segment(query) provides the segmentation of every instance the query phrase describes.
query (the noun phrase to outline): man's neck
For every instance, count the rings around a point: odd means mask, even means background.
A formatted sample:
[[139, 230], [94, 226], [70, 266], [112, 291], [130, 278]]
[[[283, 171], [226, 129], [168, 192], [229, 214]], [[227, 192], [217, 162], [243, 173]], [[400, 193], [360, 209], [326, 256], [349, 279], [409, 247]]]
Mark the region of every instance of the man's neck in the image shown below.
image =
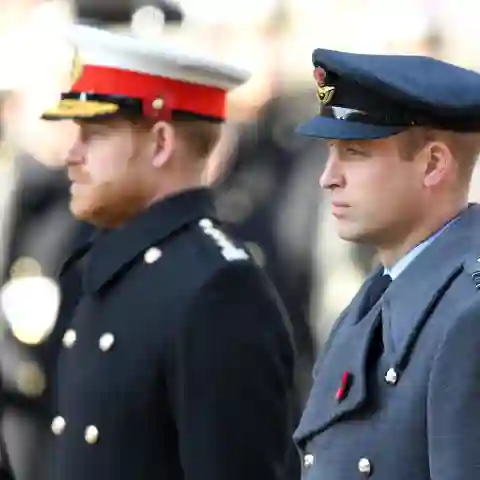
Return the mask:
[[130, 211], [122, 211], [121, 214], [115, 217], [103, 218], [96, 223], [92, 222], [97, 227], [109, 230], [119, 228], [124, 226], [148, 209], [153, 205], [166, 199], [186, 191], [200, 188], [205, 186], [197, 179], [196, 181], [177, 183], [173, 183], [165, 187], [163, 186], [151, 195], [146, 196], [137, 202], [134, 203]]
[[411, 230], [400, 242], [393, 244], [377, 247], [378, 257], [384, 267], [391, 268], [409, 252], [440, 230], [453, 219], [460, 214], [463, 209], [467, 207], [466, 203], [447, 210], [440, 215], [430, 217], [416, 228]]
[[156, 192], [151, 198], [147, 206], [147, 208], [153, 204], [163, 200], [169, 197], [179, 194], [188, 190], [192, 190], [206, 186], [197, 178], [190, 181], [175, 185], [175, 184], [164, 186]]

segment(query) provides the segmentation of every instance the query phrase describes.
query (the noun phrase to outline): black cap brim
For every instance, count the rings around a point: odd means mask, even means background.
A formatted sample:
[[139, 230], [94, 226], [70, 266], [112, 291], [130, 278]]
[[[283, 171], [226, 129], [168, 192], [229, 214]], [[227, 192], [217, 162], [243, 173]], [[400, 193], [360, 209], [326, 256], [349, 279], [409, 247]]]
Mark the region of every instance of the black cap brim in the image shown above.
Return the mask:
[[327, 139], [352, 140], [364, 140], [384, 138], [404, 131], [407, 127], [403, 126], [383, 126], [367, 124], [358, 122], [354, 122], [319, 116], [318, 116], [305, 123], [300, 125], [296, 129], [296, 133], [303, 136]]

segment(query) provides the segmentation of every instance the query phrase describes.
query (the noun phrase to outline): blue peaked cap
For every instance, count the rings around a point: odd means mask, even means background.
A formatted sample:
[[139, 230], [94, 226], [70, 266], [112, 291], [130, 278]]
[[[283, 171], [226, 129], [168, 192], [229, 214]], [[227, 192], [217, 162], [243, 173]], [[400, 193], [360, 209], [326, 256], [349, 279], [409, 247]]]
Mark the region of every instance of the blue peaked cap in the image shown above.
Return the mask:
[[297, 128], [297, 133], [306, 136], [333, 139], [372, 139], [385, 137], [396, 134], [412, 126], [427, 126], [440, 129], [462, 132], [480, 132], [480, 74], [430, 57], [405, 55], [375, 55], [350, 53], [321, 49], [313, 51], [313, 63], [317, 86], [317, 96], [320, 108], [317, 116]]

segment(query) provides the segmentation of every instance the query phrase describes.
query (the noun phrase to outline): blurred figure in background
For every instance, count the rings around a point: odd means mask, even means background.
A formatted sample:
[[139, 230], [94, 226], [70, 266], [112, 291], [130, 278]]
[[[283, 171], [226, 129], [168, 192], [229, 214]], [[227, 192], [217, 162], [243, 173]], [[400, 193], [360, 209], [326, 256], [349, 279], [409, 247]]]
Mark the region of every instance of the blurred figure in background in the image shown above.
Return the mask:
[[[68, 141], [68, 129], [52, 134], [52, 129], [44, 128], [40, 122], [41, 104], [56, 96], [56, 86], [57, 68], [64, 60], [56, 46], [58, 31], [72, 20], [68, 2], [59, 0], [12, 3], [12, 13], [18, 23], [10, 26], [0, 37], [0, 56], [2, 60], [0, 84], [5, 87], [1, 103], [1, 212], [0, 315], [1, 323], [0, 352], [0, 370], [2, 378], [2, 433], [14, 471], [16, 480], [42, 480], [46, 441], [49, 431], [51, 374], [60, 344], [62, 325], [55, 323], [62, 295], [57, 281], [60, 265], [82, 232], [83, 226], [73, 218], [68, 210], [68, 189], [64, 173], [50, 168], [62, 160], [63, 141]], [[74, 282], [67, 285], [65, 291], [74, 294]], [[20, 12], [13, 12], [17, 6]]]
[[[55, 127], [41, 123], [29, 109], [36, 100], [37, 91], [41, 92], [40, 82], [32, 97], [31, 91], [10, 90], [14, 82], [24, 84], [24, 78], [6, 79], [3, 71], [0, 86], [9, 83], [2, 97], [2, 115], [4, 134], [1, 162], [2, 198], [2, 243], [0, 271], [3, 299], [0, 310], [2, 316], [3, 334], [0, 346], [0, 364], [4, 379], [4, 435], [17, 480], [43, 480], [46, 441], [50, 434], [52, 373], [68, 322], [64, 312], [73, 308], [81, 292], [81, 272], [73, 267], [57, 286], [60, 268], [73, 250], [86, 244], [94, 229], [86, 223], [74, 219], [69, 210], [69, 183], [64, 171], [56, 168], [66, 153], [64, 146], [69, 144], [69, 125]], [[8, 44], [17, 44], [19, 40], [39, 42], [52, 20], [54, 29], [60, 27], [69, 8], [68, 2], [56, 1], [33, 2], [32, 6], [39, 5], [36, 25], [27, 25], [19, 35], [14, 35]], [[109, 5], [104, 9], [80, 1], [76, 7], [81, 21], [89, 23], [107, 23], [117, 20], [129, 25], [136, 6], [126, 1], [124, 5]], [[157, 7], [164, 11], [166, 25], [181, 23], [183, 13], [168, 2], [159, 1]], [[16, 61], [28, 63], [27, 56], [18, 55]], [[47, 48], [36, 55], [55, 54]], [[22, 75], [29, 74], [27, 68]], [[50, 64], [43, 67], [48, 70]]]
[[[5, 435], [18, 480], [40, 479], [46, 435], [49, 430], [50, 414], [50, 380], [66, 325], [59, 323], [54, 324], [54, 316], [60, 300], [53, 292], [51, 302], [45, 297], [35, 306], [34, 298], [38, 298], [38, 290], [46, 289], [45, 295], [52, 288], [57, 288], [58, 272], [65, 258], [79, 239], [91, 231], [91, 227], [74, 219], [68, 210], [66, 180], [63, 172], [49, 169], [27, 154], [16, 154], [15, 163], [16, 179], [9, 209], [11, 224], [7, 237], [2, 271], [3, 283], [3, 313], [8, 326], [0, 350], [2, 369], [6, 376], [4, 384], [6, 390]], [[70, 275], [61, 286], [63, 296], [73, 298], [79, 294], [80, 279]], [[25, 315], [16, 307], [8, 307], [13, 300], [29, 309]], [[44, 281], [44, 286], [30, 281]]]

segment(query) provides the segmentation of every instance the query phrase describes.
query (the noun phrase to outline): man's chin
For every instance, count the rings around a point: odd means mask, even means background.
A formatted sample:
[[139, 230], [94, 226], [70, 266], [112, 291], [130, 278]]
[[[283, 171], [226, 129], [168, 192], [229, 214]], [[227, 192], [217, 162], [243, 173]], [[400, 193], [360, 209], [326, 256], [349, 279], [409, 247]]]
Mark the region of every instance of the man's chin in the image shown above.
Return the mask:
[[348, 242], [357, 243], [364, 243], [367, 241], [365, 232], [360, 231], [359, 229], [354, 228], [353, 229], [351, 225], [347, 227], [346, 225], [337, 225], [337, 235], [343, 240]]
[[74, 217], [78, 220], [85, 221], [91, 223], [93, 220], [93, 214], [94, 210], [91, 205], [86, 204], [86, 202], [80, 200], [72, 197], [69, 205], [70, 211]]
[[126, 220], [132, 216], [127, 209], [119, 209], [118, 206], [112, 207], [112, 203], [103, 202], [101, 203], [86, 202], [85, 197], [72, 197], [70, 203], [70, 210], [73, 216], [78, 220], [86, 222], [100, 228], [115, 228], [123, 224]]

